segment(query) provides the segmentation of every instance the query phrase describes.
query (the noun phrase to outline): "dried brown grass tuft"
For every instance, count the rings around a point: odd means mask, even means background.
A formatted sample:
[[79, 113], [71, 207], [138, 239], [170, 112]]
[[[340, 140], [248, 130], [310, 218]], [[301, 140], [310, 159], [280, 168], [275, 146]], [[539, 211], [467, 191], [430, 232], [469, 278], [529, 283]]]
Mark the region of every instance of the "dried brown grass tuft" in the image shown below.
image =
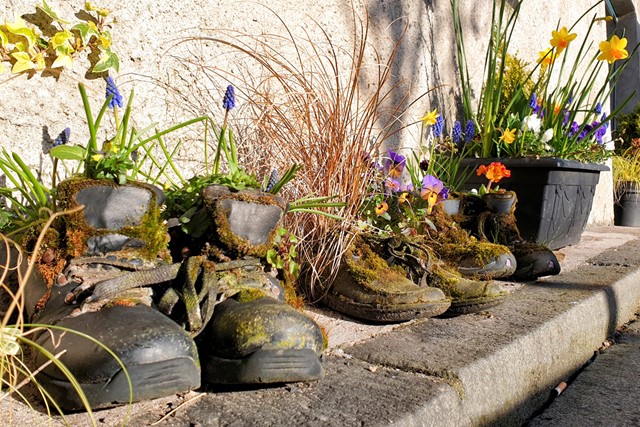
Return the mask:
[[[212, 43], [235, 54], [239, 61], [253, 62], [254, 67], [237, 64], [237, 68], [244, 70], [241, 76], [233, 75], [222, 69], [182, 57], [183, 62], [196, 67], [211, 80], [214, 75], [236, 85], [236, 90], [247, 104], [254, 123], [239, 145], [243, 166], [258, 175], [268, 174], [271, 168], [283, 170], [295, 162], [303, 166], [295, 179], [282, 192], [290, 201], [305, 196], [335, 196], [347, 206], [334, 212], [345, 218], [341, 221], [309, 213], [297, 213], [288, 217], [288, 229], [301, 238], [298, 248], [305, 293], [314, 300], [320, 298], [337, 271], [342, 255], [351, 243], [358, 213], [366, 197], [369, 179], [373, 172], [370, 158], [377, 156], [384, 143], [403, 127], [401, 119], [405, 111], [422, 96], [409, 103], [407, 86], [390, 73], [402, 39], [394, 41], [385, 60], [369, 40], [369, 17], [360, 17], [352, 6], [352, 44], [346, 49], [336, 45], [331, 35], [316, 21], [311, 20], [322, 36], [318, 41], [304, 28], [299, 36], [280, 18], [287, 37], [270, 34], [257, 36], [228, 30], [216, 30], [217, 37], [200, 37], [185, 39], [180, 43], [191, 42]], [[257, 68], [261, 71], [256, 75], [246, 71]]]

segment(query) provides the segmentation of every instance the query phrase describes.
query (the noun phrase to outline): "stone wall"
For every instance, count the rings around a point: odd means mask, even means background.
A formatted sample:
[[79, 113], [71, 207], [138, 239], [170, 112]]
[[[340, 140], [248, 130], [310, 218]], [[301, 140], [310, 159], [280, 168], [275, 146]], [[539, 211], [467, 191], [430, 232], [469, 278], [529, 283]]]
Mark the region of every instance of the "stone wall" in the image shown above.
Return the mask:
[[[406, 124], [414, 123], [426, 111], [437, 107], [446, 116], [448, 128], [452, 125], [459, 93], [450, 5], [448, 1], [380, 0], [330, 0], [294, 2], [278, 0], [261, 0], [257, 2], [239, 2], [235, 0], [187, 0], [176, 2], [153, 0], [114, 0], [107, 3], [118, 23], [112, 29], [114, 50], [119, 53], [121, 61], [120, 74], [113, 76], [124, 95], [135, 89], [135, 120], [140, 128], [156, 121], [161, 128], [206, 112], [221, 120], [220, 102], [226, 82], [224, 72], [232, 76], [247, 72], [224, 47], [212, 42], [183, 41], [187, 38], [200, 35], [220, 37], [229, 29], [252, 35], [271, 34], [287, 35], [284, 24], [294, 34], [322, 40], [322, 29], [327, 31], [335, 47], [349, 49], [353, 40], [353, 12], [362, 18], [368, 9], [370, 21], [369, 43], [384, 55], [407, 27], [392, 71], [395, 78], [403, 81], [413, 97], [430, 92], [411, 106], [402, 121]], [[66, 72], [57, 80], [51, 77], [0, 76], [0, 147], [19, 152], [31, 167], [50, 175], [51, 163], [47, 155], [52, 139], [67, 126], [72, 127], [72, 143], [85, 143], [88, 134], [77, 83], [84, 82], [96, 110], [104, 95], [103, 79], [85, 75], [86, 64], [78, 63], [72, 72]], [[594, 0], [533, 1], [525, 0], [512, 46], [519, 56], [533, 63], [548, 44], [551, 32], [558, 24], [570, 26]], [[477, 94], [481, 86], [487, 30], [491, 20], [490, 1], [460, 0], [471, 73]], [[202, 129], [195, 128], [173, 136], [187, 141], [176, 158], [192, 171], [201, 171], [203, 158]], [[34, 3], [26, 0], [7, 0], [0, 9], [9, 21], [14, 14], [34, 13]], [[601, 181], [608, 183], [593, 222], [611, 222], [610, 177]], [[71, 16], [85, 1], [56, 1], [49, 2], [62, 16]], [[415, 145], [420, 127], [416, 124], [407, 128], [392, 145]], [[606, 23], [598, 23], [593, 31], [595, 44], [607, 36]], [[197, 65], [213, 66], [223, 74], [218, 76], [203, 72]], [[586, 21], [574, 30], [582, 35], [586, 32]], [[602, 15], [606, 12], [602, 4], [595, 10]]]

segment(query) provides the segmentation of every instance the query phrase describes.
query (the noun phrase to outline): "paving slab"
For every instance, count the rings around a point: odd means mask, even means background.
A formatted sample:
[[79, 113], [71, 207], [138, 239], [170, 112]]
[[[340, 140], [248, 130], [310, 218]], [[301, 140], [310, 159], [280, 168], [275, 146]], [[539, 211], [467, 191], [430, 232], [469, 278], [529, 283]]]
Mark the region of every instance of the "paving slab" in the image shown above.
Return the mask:
[[637, 400], [640, 395], [640, 321], [637, 317], [632, 324], [627, 326], [612, 346], [606, 348], [583, 370], [551, 404], [544, 412], [529, 423], [530, 427], [564, 426], [569, 427], [580, 427], [590, 425], [613, 425], [621, 427], [640, 426], [640, 407]]
[[[110, 425], [208, 426], [262, 425], [359, 426], [397, 425], [406, 426], [439, 426], [512, 425], [521, 423], [543, 405], [555, 385], [582, 366], [614, 331], [632, 318], [640, 300], [640, 230], [615, 227], [600, 227], [586, 230], [581, 244], [558, 251], [563, 270], [560, 275], [535, 282], [510, 284], [511, 295], [503, 304], [486, 312], [454, 318], [421, 319], [400, 325], [365, 325], [317, 308], [309, 313], [329, 330], [330, 346], [324, 358], [325, 377], [318, 382], [290, 384], [265, 388], [207, 388], [181, 395], [95, 412], [96, 425]], [[9, 425], [64, 425], [58, 416], [52, 420], [12, 399], [2, 399], [0, 403], [0, 419], [9, 420]], [[87, 414], [72, 414], [66, 420], [71, 425], [88, 425]]]

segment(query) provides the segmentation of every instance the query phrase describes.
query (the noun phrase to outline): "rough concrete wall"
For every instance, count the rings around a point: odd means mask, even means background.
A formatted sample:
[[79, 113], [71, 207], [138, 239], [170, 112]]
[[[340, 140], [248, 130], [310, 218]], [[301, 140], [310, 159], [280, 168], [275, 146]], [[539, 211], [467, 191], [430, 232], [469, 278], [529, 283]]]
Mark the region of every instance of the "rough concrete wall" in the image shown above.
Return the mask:
[[[121, 71], [115, 78], [122, 92], [126, 94], [135, 87], [135, 119], [140, 127], [156, 121], [162, 128], [206, 111], [221, 119], [220, 101], [225, 84], [223, 77], [211, 80], [185, 61], [189, 59], [235, 73], [245, 72], [232, 56], [213, 43], [188, 43], [174, 46], [181, 38], [200, 34], [221, 35], [219, 29], [237, 30], [249, 34], [285, 33], [279, 16], [295, 34], [308, 31], [311, 37], [321, 38], [319, 26], [327, 30], [336, 46], [348, 47], [352, 41], [351, 6], [350, 1], [330, 0], [294, 2], [275, 0], [261, 0], [257, 3], [232, 0], [186, 0], [179, 2], [166, 2], [158, 0], [113, 1], [108, 4], [118, 22], [113, 30], [115, 50], [121, 55]], [[367, 7], [371, 21], [370, 44], [384, 53], [402, 33], [405, 23], [407, 30], [392, 71], [397, 79], [405, 80], [414, 98], [432, 89], [428, 95], [414, 104], [402, 119], [405, 124], [413, 123], [426, 111], [437, 107], [446, 116], [448, 129], [452, 126], [459, 94], [455, 60], [455, 46], [449, 1], [427, 0], [354, 0], [355, 11], [362, 16]], [[85, 79], [83, 66], [77, 66], [73, 72], [65, 72], [59, 80], [36, 76], [32, 78], [1, 76], [0, 93], [0, 147], [18, 151], [33, 168], [42, 169], [45, 175], [51, 170], [47, 154], [51, 139], [66, 127], [72, 126], [72, 142], [85, 143], [88, 134], [76, 82], [85, 82], [96, 109], [104, 94], [104, 81]], [[523, 58], [535, 63], [539, 52], [548, 46], [551, 31], [559, 23], [569, 26], [594, 0], [569, 0], [542, 2], [530, 0], [524, 3], [512, 47]], [[487, 32], [491, 19], [491, 1], [461, 1], [461, 13], [465, 31], [469, 64], [477, 94], [481, 86]], [[194, 129], [175, 136], [189, 140], [176, 158], [193, 171], [201, 170], [203, 157], [202, 129]], [[6, 17], [34, 12], [34, 3], [26, 0], [8, 0], [0, 9]], [[71, 16], [84, 1], [62, 1], [48, 1], [63, 16]], [[415, 144], [419, 136], [419, 126], [415, 124], [402, 133], [402, 137], [392, 143], [398, 145]], [[593, 39], [600, 40], [606, 37], [605, 25], [596, 24]], [[575, 29], [581, 35], [587, 31], [585, 23]]]

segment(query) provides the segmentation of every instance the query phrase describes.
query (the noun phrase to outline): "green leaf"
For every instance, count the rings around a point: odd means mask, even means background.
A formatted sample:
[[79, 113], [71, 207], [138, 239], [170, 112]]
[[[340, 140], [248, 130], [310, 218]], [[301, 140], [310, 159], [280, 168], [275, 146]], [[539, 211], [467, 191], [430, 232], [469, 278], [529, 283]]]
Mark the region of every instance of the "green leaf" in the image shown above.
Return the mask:
[[87, 23], [80, 23], [71, 28], [73, 30], [77, 30], [82, 40], [82, 45], [87, 46], [92, 36], [98, 37], [99, 33], [91, 26]]
[[5, 47], [7, 44], [8, 46], [8, 38], [4, 32], [0, 30], [0, 47]]
[[84, 147], [78, 146], [58, 145], [60, 146], [53, 147], [50, 151], [50, 155], [55, 158], [62, 160], [66, 160], [83, 161], [85, 157], [86, 151]]
[[111, 68], [118, 72], [119, 72], [119, 60], [118, 56], [109, 49], [106, 49], [103, 53], [99, 61], [92, 70], [92, 72], [97, 73], [103, 72], [108, 70]]
[[70, 24], [70, 21], [65, 20], [59, 17], [57, 13], [47, 4], [45, 0], [43, 0], [42, 5], [37, 5], [36, 7], [42, 10], [43, 12], [56, 21], [62, 24], [66, 24], [66, 25]]
[[[35, 33], [31, 28], [27, 27], [24, 20], [18, 17], [15, 22], [11, 23], [6, 23], [5, 27], [9, 32], [19, 36], [22, 36], [27, 39], [29, 48], [33, 47], [36, 42], [36, 37]], [[26, 48], [21, 50], [27, 50]]]
[[274, 249], [270, 249], [267, 251], [266, 258], [267, 261], [270, 265], [275, 266], [276, 262], [277, 251]]

